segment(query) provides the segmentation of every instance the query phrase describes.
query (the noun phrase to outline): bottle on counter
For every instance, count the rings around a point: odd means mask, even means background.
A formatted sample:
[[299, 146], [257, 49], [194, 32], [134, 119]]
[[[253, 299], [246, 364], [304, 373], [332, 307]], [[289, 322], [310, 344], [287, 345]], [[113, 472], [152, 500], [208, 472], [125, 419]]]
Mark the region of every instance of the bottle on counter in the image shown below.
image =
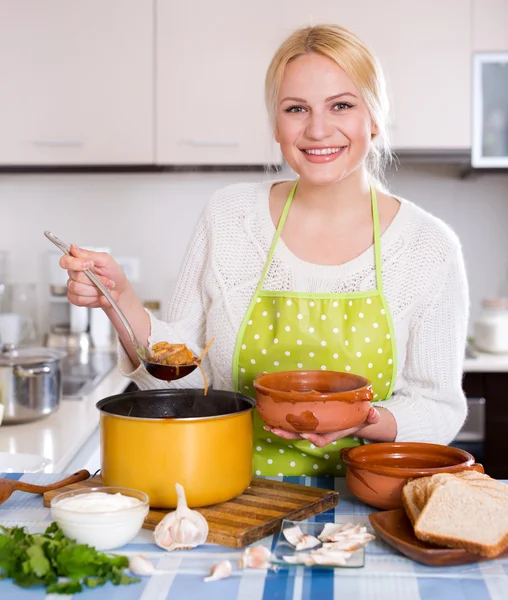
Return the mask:
[[145, 308], [151, 312], [154, 317], [160, 319], [160, 302], [156, 300], [148, 300], [144, 302], [143, 303], [144, 308]]
[[508, 353], [508, 298], [501, 298], [497, 299], [484, 299], [482, 303], [482, 310], [477, 320], [474, 325], [474, 346], [479, 350], [485, 352], [499, 354]]

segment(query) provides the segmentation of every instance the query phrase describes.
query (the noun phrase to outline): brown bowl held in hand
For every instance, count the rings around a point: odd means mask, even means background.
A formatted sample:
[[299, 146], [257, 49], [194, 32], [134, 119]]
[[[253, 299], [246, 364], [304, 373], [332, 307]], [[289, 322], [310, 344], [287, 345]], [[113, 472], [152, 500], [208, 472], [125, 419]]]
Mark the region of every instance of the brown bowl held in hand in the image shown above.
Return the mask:
[[453, 473], [471, 469], [484, 473], [483, 465], [475, 463], [475, 459], [470, 453], [458, 448], [443, 445], [413, 442], [394, 442], [392, 443], [375, 443], [341, 450], [341, 457], [346, 466], [346, 481], [349, 491], [362, 502], [378, 508], [389, 510], [402, 507], [401, 495], [404, 484], [410, 479], [442, 473]]
[[338, 431], [357, 426], [366, 420], [373, 394], [371, 382], [363, 377], [348, 373], [318, 370], [290, 371], [272, 373], [263, 373], [257, 376], [254, 382], [256, 393], [256, 408], [262, 420], [269, 426], [299, 433], [325, 433]]

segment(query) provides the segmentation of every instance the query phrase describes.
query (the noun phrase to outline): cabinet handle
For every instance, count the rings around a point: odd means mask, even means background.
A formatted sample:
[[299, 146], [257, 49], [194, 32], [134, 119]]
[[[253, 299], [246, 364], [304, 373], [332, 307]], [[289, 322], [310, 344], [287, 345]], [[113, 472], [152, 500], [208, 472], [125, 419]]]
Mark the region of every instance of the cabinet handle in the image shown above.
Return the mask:
[[233, 140], [179, 140], [178, 144], [191, 146], [196, 147], [237, 147], [241, 144], [237, 141]]
[[37, 147], [83, 147], [83, 142], [79, 140], [33, 140], [33, 145]]

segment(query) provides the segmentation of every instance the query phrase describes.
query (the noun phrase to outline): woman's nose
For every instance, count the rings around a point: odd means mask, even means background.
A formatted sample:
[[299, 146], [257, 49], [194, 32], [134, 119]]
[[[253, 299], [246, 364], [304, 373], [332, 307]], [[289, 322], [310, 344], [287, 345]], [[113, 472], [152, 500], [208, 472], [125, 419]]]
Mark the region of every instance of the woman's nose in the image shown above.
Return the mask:
[[315, 112], [314, 112], [309, 115], [309, 118], [307, 123], [306, 134], [310, 139], [319, 140], [323, 139], [330, 136], [332, 132], [331, 124], [328, 123], [325, 115]]

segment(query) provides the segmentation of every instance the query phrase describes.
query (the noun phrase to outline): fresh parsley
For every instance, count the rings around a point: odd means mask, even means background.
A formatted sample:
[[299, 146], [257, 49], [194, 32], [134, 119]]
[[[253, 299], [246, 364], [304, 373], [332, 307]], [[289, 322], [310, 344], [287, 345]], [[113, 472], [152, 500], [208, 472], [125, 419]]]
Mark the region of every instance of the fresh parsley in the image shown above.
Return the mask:
[[41, 585], [46, 588], [47, 593], [74, 594], [82, 591], [84, 587], [94, 588], [110, 581], [115, 585], [120, 585], [140, 582], [139, 578], [129, 576], [124, 571], [128, 564], [128, 559], [123, 556], [105, 554], [91, 547], [66, 538], [57, 523], [53, 522], [43, 534], [29, 534], [24, 527], [7, 528], [0, 525], [0, 579], [11, 578], [16, 585], [27, 588]]

